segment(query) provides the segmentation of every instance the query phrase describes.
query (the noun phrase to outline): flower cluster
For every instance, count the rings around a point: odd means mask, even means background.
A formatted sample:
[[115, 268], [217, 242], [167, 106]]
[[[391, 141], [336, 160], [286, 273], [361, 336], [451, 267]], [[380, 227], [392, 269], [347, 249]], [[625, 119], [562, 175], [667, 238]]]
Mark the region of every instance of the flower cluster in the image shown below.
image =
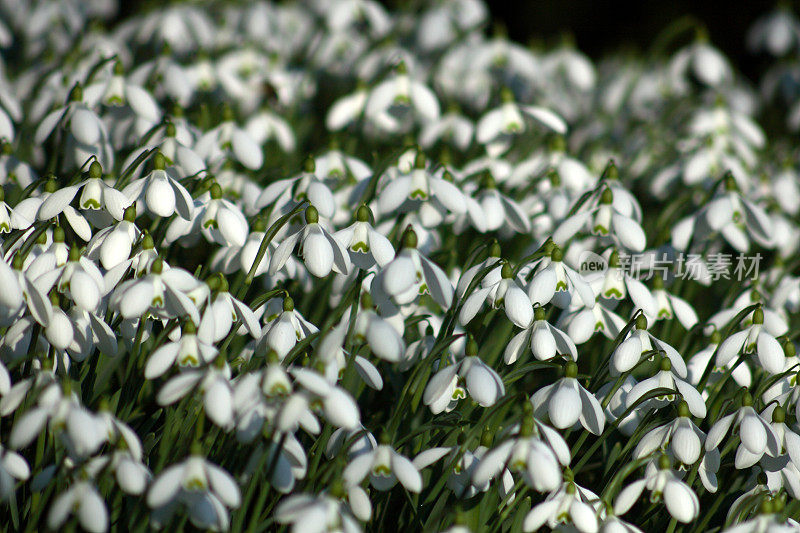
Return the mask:
[[[193, 527], [216, 531], [538, 531], [800, 531], [800, 360], [795, 356], [800, 298], [800, 163], [792, 134], [800, 127], [800, 21], [783, 7], [755, 23], [748, 44], [776, 59], [755, 91], [698, 27], [693, 35], [673, 35], [655, 55], [592, 61], [569, 44], [547, 49], [527, 48], [489, 29], [488, 7], [479, 0], [443, 0], [392, 13], [374, 0], [176, 3], [120, 18], [115, 0], [0, 0], [0, 354], [0, 509], [9, 530], [79, 527], [94, 532]], [[717, 257], [758, 256], [758, 270], [750, 277], [719, 276]], [[633, 275], [621, 263], [634, 255], [645, 276]], [[683, 256], [691, 256], [694, 276], [680, 276]], [[596, 258], [602, 269], [584, 269], [585, 257]]]

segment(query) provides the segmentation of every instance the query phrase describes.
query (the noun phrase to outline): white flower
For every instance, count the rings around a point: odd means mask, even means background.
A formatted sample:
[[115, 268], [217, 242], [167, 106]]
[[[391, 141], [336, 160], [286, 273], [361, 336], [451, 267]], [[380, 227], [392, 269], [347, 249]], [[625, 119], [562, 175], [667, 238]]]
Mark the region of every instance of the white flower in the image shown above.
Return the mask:
[[669, 66], [670, 73], [674, 76], [674, 83], [681, 88], [687, 83], [686, 77], [691, 74], [701, 82], [709, 86], [716, 87], [731, 79], [733, 75], [732, 69], [724, 55], [705, 41], [699, 40], [694, 43], [683, 48], [675, 54]]
[[370, 483], [376, 490], [383, 491], [390, 490], [399, 481], [401, 485], [411, 492], [418, 493], [422, 490], [422, 478], [418, 470], [410, 460], [397, 452], [388, 444], [382, 443], [373, 450], [365, 452], [350, 460], [342, 475], [347, 486], [354, 486], [360, 484], [369, 475]]
[[[636, 384], [628, 394], [625, 407], [629, 408], [650, 391], [659, 388], [667, 388], [679, 393], [684, 401], [688, 404], [689, 409], [694, 417], [705, 418], [707, 410], [702, 396], [692, 385], [681, 379], [677, 373], [673, 371], [671, 359], [662, 351], [662, 356], [659, 365], [659, 370], [655, 376], [646, 379]], [[674, 395], [669, 393], [664, 396], [650, 399], [639, 405], [639, 409], [658, 408], [665, 405]]]
[[561, 467], [569, 464], [569, 449], [561, 436], [553, 430], [534, 420], [531, 414], [526, 414], [517, 434], [486, 452], [474, 472], [472, 478], [475, 486], [482, 486], [502, 472], [506, 466], [510, 472], [521, 474], [526, 484], [540, 492], [548, 492], [556, 490], [563, 481]]
[[125, 195], [133, 201], [144, 203], [152, 214], [165, 218], [170, 217], [177, 212], [184, 220], [191, 220], [194, 207], [194, 203], [191, 196], [184, 186], [179, 183], [170, 170], [166, 169], [166, 157], [160, 152], [156, 152], [153, 161], [153, 170], [144, 178], [131, 182], [123, 191]]
[[749, 30], [747, 41], [748, 46], [751, 50], [764, 51], [774, 56], [783, 56], [800, 44], [800, 26], [795, 16], [787, 6], [779, 5], [773, 10], [759, 17]]
[[534, 319], [530, 326], [513, 337], [506, 346], [504, 353], [504, 359], [507, 365], [517, 361], [525, 349], [529, 348], [536, 359], [542, 361], [550, 360], [557, 355], [567, 356], [575, 362], [578, 357], [577, 348], [571, 338], [564, 332], [549, 323], [545, 318], [545, 313], [543, 307], [537, 307], [534, 312]]
[[310, 369], [292, 367], [289, 372], [308, 394], [304, 396], [296, 394], [291, 397], [297, 404], [290, 409], [284, 404], [283, 418], [289, 420], [298, 416], [300, 412], [313, 402], [320, 407], [327, 420], [334, 426], [349, 429], [354, 429], [360, 425], [360, 409], [350, 393], [322, 375]]
[[294, 249], [299, 244], [299, 254], [303, 259], [305, 266], [311, 274], [317, 277], [325, 277], [332, 271], [341, 274], [348, 274], [351, 266], [348, 252], [344, 245], [333, 235], [326, 230], [319, 222], [319, 215], [316, 208], [309, 206], [305, 212], [305, 226], [283, 240], [276, 249], [270, 260], [269, 274], [274, 275], [283, 267]]
[[166, 234], [165, 243], [170, 243], [185, 237], [183, 244], [191, 244], [200, 233], [209, 241], [225, 246], [243, 246], [247, 239], [249, 231], [248, 223], [241, 209], [234, 203], [222, 197], [222, 189], [218, 182], [214, 182], [208, 191], [195, 200], [193, 210], [190, 219], [175, 218], [170, 225]]
[[437, 119], [429, 122], [424, 125], [420, 134], [419, 141], [421, 146], [427, 149], [431, 148], [438, 141], [448, 142], [460, 150], [465, 151], [471, 144], [475, 128], [472, 122], [467, 118], [456, 111], [451, 111], [446, 113]]
[[508, 263], [504, 263], [502, 267], [494, 268], [482, 279], [478, 288], [465, 299], [459, 314], [459, 320], [463, 326], [468, 324], [475, 316], [487, 300], [494, 309], [502, 306], [509, 320], [519, 327], [526, 328], [530, 326], [534, 315], [532, 304], [527, 294], [520, 286], [519, 276], [514, 280], [513, 270]]
[[378, 128], [388, 132], [396, 132], [404, 128], [407, 120], [419, 118], [423, 121], [429, 121], [437, 119], [441, 113], [439, 103], [434, 92], [423, 83], [410, 77], [404, 62], [400, 62], [396, 67], [393, 75], [376, 86], [370, 91], [365, 104], [365, 114]]
[[602, 407], [596, 397], [582, 386], [577, 379], [577, 366], [572, 360], [566, 363], [564, 377], [556, 382], [540, 389], [532, 396], [531, 401], [534, 408], [534, 412], [539, 418], [547, 414], [553, 425], [559, 429], [570, 428], [580, 421], [584, 428], [596, 435], [602, 433], [605, 422], [605, 417]]
[[558, 244], [566, 244], [573, 236], [584, 228], [588, 228], [592, 234], [611, 237], [623, 247], [634, 252], [642, 252], [646, 246], [646, 236], [640, 224], [629, 215], [622, 211], [618, 203], [614, 201], [616, 194], [607, 186], [603, 186], [600, 193], [593, 194], [591, 198], [584, 203], [576, 213], [562, 222], [553, 234], [553, 240]]
[[458, 401], [466, 398], [467, 394], [477, 403], [485, 408], [495, 404], [505, 393], [505, 387], [499, 375], [474, 354], [477, 350], [477, 346], [468, 341], [467, 356], [458, 362], [453, 361], [448, 365], [433, 375], [427, 385], [422, 398], [424, 404], [430, 406], [431, 411], [435, 414], [454, 409]]
[[73, 512], [76, 516], [81, 526], [88, 531], [94, 533], [101, 533], [107, 531], [109, 524], [109, 518], [108, 511], [104, 502], [94, 485], [86, 480], [75, 483], [69, 488], [58, 496], [53, 502], [47, 517], [47, 526], [52, 529], [59, 529]]
[[153, 518], [159, 523], [166, 523], [174, 511], [176, 503], [186, 507], [191, 521], [196, 527], [223, 530], [228, 529], [229, 519], [227, 508], [238, 508], [241, 503], [241, 493], [235, 480], [228, 472], [203, 458], [197, 449], [193, 454], [183, 462], [166, 468], [159, 475], [150, 486], [147, 495], [147, 505], [155, 509]]
[[525, 267], [535, 272], [527, 289], [529, 298], [534, 304], [543, 305], [552, 301], [559, 307], [566, 307], [571, 304], [592, 307], [595, 303], [595, 293], [587, 281], [577, 272], [563, 262], [563, 253], [559, 247], [553, 246], [549, 256], [545, 256]]
[[526, 515], [523, 525], [523, 531], [536, 531], [546, 523], [555, 530], [561, 524], [571, 524], [582, 533], [596, 533], [598, 529], [597, 507], [599, 503], [599, 497], [592, 492], [572, 482], [566, 482], [558, 490], [548, 495], [545, 501], [533, 507]]
[[501, 96], [502, 102], [500, 106], [489, 111], [480, 118], [476, 127], [476, 138], [479, 143], [490, 146], [486, 148], [495, 154], [505, 152], [510, 145], [513, 137], [520, 134], [526, 130], [525, 118], [531, 118], [551, 130], [563, 135], [567, 132], [567, 124], [561, 117], [552, 111], [543, 107], [522, 105], [515, 102], [513, 93], [508, 89], [503, 89]]
[[419, 210], [420, 217], [426, 227], [437, 227], [443, 220], [444, 214], [448, 212], [458, 215], [466, 213], [467, 209], [466, 202], [464, 195], [456, 185], [445, 179], [445, 175], [439, 175], [426, 168], [426, 158], [422, 152], [417, 152], [414, 162], [414, 167], [408, 172], [400, 173], [384, 184], [378, 195], [378, 207], [382, 215], [388, 215], [399, 209], [404, 211]]
[[[758, 414], [752, 406], [752, 398], [746, 390], [742, 397], [742, 406], [734, 412], [719, 419], [709, 430], [705, 445], [707, 451], [717, 448], [722, 442], [725, 436], [732, 426], [738, 429], [741, 442], [737, 451], [737, 468], [745, 468], [754, 464], [766, 453], [772, 457], [776, 457], [780, 452], [780, 442], [771, 425]], [[750, 455], [754, 460], [750, 461]]]
[[20, 455], [10, 450], [7, 450], [0, 445], [0, 500], [6, 500], [14, 493], [16, 481], [23, 481], [27, 480], [30, 474], [30, 469], [25, 459]]
[[684, 523], [692, 522], [697, 516], [700, 510], [699, 500], [696, 495], [686, 483], [677, 478], [670, 467], [670, 460], [663, 454], [659, 459], [657, 468], [651, 463], [648, 467], [645, 478], [631, 483], [619, 493], [614, 504], [614, 512], [619, 515], [625, 514], [636, 502], [646, 487], [651, 493], [651, 501], [663, 500], [670, 515], [678, 521]]
[[770, 374], [777, 374], [784, 371], [785, 364], [785, 357], [783, 348], [778, 340], [768, 332], [764, 325], [764, 311], [759, 307], [753, 311], [752, 324], [745, 330], [737, 332], [723, 340], [718, 349], [716, 359], [716, 366], [725, 366], [741, 354], [750, 354], [755, 353], [757, 362]]
[[121, 316], [127, 319], [138, 318], [149, 312], [158, 315], [165, 315], [169, 317], [180, 317], [188, 315], [196, 323], [200, 323], [200, 316], [194, 303], [183, 291], [194, 288], [196, 281], [187, 271], [179, 268], [172, 268], [166, 269], [163, 261], [159, 258], [152, 263], [149, 274], [137, 279], [131, 279], [120, 284], [112, 295], [109, 305], [119, 310]]
[[[711, 336], [709, 345], [699, 351], [690, 358], [687, 364], [687, 380], [694, 385], [697, 386], [706, 369], [717, 351], [721, 340], [721, 335], [718, 330], [714, 330]], [[750, 387], [752, 380], [752, 376], [750, 368], [747, 364], [740, 364], [733, 368], [736, 363], [736, 359], [731, 359], [724, 368], [714, 365], [708, 381], [710, 383], [715, 383], [719, 381], [727, 370], [732, 369], [731, 376], [737, 384], [743, 387]]]
[[[632, 369], [641, 361], [642, 355], [653, 350], [663, 352], [671, 364], [671, 370], [679, 377], [683, 379], [687, 378], [687, 367], [682, 357], [675, 348], [657, 338], [647, 330], [648, 322], [645, 314], [639, 314], [636, 318], [634, 328], [631, 332], [629, 337], [622, 342], [613, 353], [611, 361], [611, 375], [619, 375]], [[651, 361], [654, 355], [650, 355]]]
[[352, 263], [359, 268], [366, 270], [376, 264], [383, 269], [394, 257], [395, 251], [392, 245], [386, 237], [374, 228], [370, 222], [372, 214], [368, 207], [361, 205], [356, 212], [356, 221], [346, 228], [336, 232], [334, 236], [347, 247]]
[[84, 98], [91, 107], [101, 103], [110, 106], [129, 106], [138, 118], [144, 121], [148, 128], [160, 120], [161, 112], [153, 96], [140, 86], [128, 82], [124, 76], [124, 70], [121, 61], [114, 62], [112, 73], [103, 81], [89, 85], [84, 90]]
[[[275, 519], [281, 524], [291, 524], [293, 533], [309, 532], [322, 533], [359, 533], [361, 529], [356, 519], [367, 520], [371, 514], [371, 506], [365, 491], [359, 487], [348, 487], [346, 496], [344, 487], [335, 485], [326, 493], [315, 496], [303, 494], [296, 494], [289, 496], [280, 502], [275, 510]], [[345, 501], [345, 495], [349, 501]], [[364, 512], [368, 509], [369, 513]]]
[[407, 304], [417, 299], [418, 295], [427, 293], [431, 295], [434, 301], [444, 308], [448, 308], [452, 302], [454, 290], [453, 285], [441, 269], [416, 248], [417, 242], [417, 235], [410, 226], [403, 235], [403, 246], [392, 261], [377, 275], [373, 278], [372, 291], [373, 298], [382, 291], [401, 305]]
[[638, 442], [633, 454], [634, 459], [646, 457], [656, 450], [666, 451], [669, 444], [669, 451], [682, 463], [686, 465], [692, 465], [700, 458], [702, 443], [705, 439], [705, 434], [691, 420], [688, 405], [685, 401], [680, 401], [677, 408], [678, 416], [672, 422], [652, 429]]
[[264, 317], [266, 323], [256, 344], [258, 351], [267, 348], [275, 351], [278, 357], [282, 359], [293, 349], [297, 342], [318, 331], [316, 327], [305, 319], [294, 306], [294, 301], [287, 295], [281, 302], [277, 299], [270, 300], [266, 306]]
[[183, 326], [179, 340], [167, 343], [154, 350], [146, 362], [144, 373], [145, 379], [155, 379], [166, 372], [174, 365], [181, 367], [198, 367], [202, 365], [211, 363], [217, 355], [217, 349], [212, 345], [198, 339], [195, 326], [191, 321], [187, 321]]
[[235, 124], [233, 110], [228, 106], [223, 106], [222, 123], [204, 134], [196, 143], [195, 150], [209, 165], [220, 165], [224, 159], [233, 159], [239, 162], [248, 169], [257, 170], [263, 165], [263, 153], [261, 147], [246, 130], [240, 128]]
[[255, 201], [255, 206], [260, 209], [272, 205], [273, 209], [270, 215], [269, 223], [273, 222], [293, 209], [301, 202], [305, 200], [316, 209], [319, 215], [324, 219], [331, 219], [336, 213], [336, 202], [329, 186], [316, 175], [316, 161], [310, 157], [305, 160], [303, 171], [295, 177], [276, 181], [266, 186]]
[[105, 270], [110, 270], [126, 261], [130, 255], [134, 242], [141, 233], [135, 224], [136, 210], [132, 205], [124, 210], [123, 219], [118, 223], [105, 228], [93, 236], [86, 249], [86, 255], [89, 259], [99, 260]]

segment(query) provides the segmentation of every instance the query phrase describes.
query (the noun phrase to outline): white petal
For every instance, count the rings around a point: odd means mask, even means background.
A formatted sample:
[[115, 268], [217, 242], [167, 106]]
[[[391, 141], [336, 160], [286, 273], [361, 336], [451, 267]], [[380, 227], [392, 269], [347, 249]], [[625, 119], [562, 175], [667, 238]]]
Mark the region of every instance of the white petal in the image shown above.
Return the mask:
[[533, 318], [533, 309], [530, 300], [523, 290], [513, 284], [506, 292], [504, 299], [504, 308], [509, 319], [517, 326], [523, 328], [527, 328], [530, 324]]
[[418, 493], [422, 490], [422, 477], [409, 459], [397, 453], [392, 453], [391, 464], [393, 472], [403, 486], [411, 492]]
[[639, 498], [647, 482], [644, 478], [631, 483], [624, 488], [618, 495], [614, 504], [614, 510], [615, 514], [620, 515], [625, 514], [636, 502]]
[[699, 502], [697, 497], [691, 489], [685, 484], [679, 481], [672, 481], [667, 483], [664, 489], [663, 496], [667, 509], [672, 516], [677, 520], [684, 523], [690, 522], [696, 518], [699, 512]]
[[770, 373], [775, 374], [781, 373], [784, 369], [786, 359], [784, 355], [783, 349], [777, 339], [763, 330], [758, 336], [757, 341], [757, 353], [758, 359], [762, 367]]

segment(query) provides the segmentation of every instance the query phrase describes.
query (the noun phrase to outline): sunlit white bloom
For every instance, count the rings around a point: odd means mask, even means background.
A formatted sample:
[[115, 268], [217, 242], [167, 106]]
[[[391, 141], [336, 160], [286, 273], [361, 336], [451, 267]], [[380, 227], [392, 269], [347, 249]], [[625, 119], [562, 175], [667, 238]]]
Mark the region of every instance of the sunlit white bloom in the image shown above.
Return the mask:
[[553, 425], [559, 429], [565, 429], [573, 426], [580, 421], [584, 428], [596, 435], [602, 433], [605, 422], [605, 416], [600, 403], [595, 396], [583, 387], [576, 378], [577, 374], [577, 365], [571, 361], [566, 364], [564, 377], [552, 384], [541, 388], [530, 398], [535, 412], [538, 417], [542, 417], [546, 414]]
[[153, 520], [158, 523], [167, 523], [178, 507], [185, 507], [193, 524], [200, 528], [223, 530], [228, 529], [229, 523], [228, 508], [238, 508], [241, 503], [241, 492], [235, 480], [227, 471], [203, 458], [197, 450], [191, 456], [179, 464], [170, 466], [163, 470], [150, 486], [147, 495], [147, 505], [154, 509]]
[[670, 460], [665, 456], [661, 456], [657, 469], [652, 464], [648, 469], [645, 478], [628, 484], [618, 495], [614, 504], [614, 512], [619, 515], [625, 514], [636, 502], [646, 487], [651, 493], [651, 501], [657, 501], [662, 500], [671, 516], [678, 521], [684, 523], [690, 522], [696, 518], [700, 510], [699, 499], [691, 488], [677, 477], [670, 467]]
[[[636, 404], [643, 397], [651, 391], [657, 389], [666, 388], [678, 393], [687, 404], [692, 415], [703, 419], [707, 413], [705, 401], [698, 391], [690, 384], [683, 380], [673, 369], [670, 358], [665, 355], [661, 359], [658, 372], [654, 376], [641, 381], [632, 388], [627, 397], [626, 404], [628, 408]], [[675, 394], [666, 393], [662, 396], [657, 396], [639, 404], [639, 409], [657, 408], [674, 399]]]
[[467, 297], [462, 306], [459, 315], [459, 321], [464, 325], [470, 322], [480, 310], [487, 301], [494, 308], [503, 307], [509, 320], [519, 327], [526, 328], [530, 326], [534, 313], [531, 302], [527, 294], [520, 286], [519, 276], [515, 279], [510, 265], [506, 263], [502, 267], [491, 270], [482, 280], [474, 292]]
[[195, 146], [196, 152], [211, 166], [220, 164], [224, 160], [229, 158], [237, 161], [247, 168], [254, 170], [259, 169], [263, 164], [263, 153], [261, 147], [246, 130], [236, 125], [233, 110], [227, 105], [223, 110], [222, 124], [206, 132], [197, 142]]
[[711, 450], [719, 447], [729, 430], [733, 427], [737, 428], [741, 441], [737, 451], [737, 468], [747, 468], [759, 460], [765, 453], [772, 457], [776, 457], [780, 452], [780, 442], [771, 425], [758, 414], [752, 406], [752, 398], [746, 391], [742, 398], [742, 406], [734, 412], [719, 419], [710, 429], [705, 444], [705, 450]]
[[504, 359], [507, 365], [517, 361], [528, 347], [537, 360], [544, 361], [552, 359], [557, 355], [567, 356], [575, 362], [578, 357], [577, 348], [571, 338], [564, 332], [552, 325], [546, 320], [543, 307], [537, 307], [534, 313], [534, 319], [530, 326], [513, 337], [506, 346], [504, 353]]
[[454, 290], [452, 283], [441, 269], [416, 248], [417, 242], [417, 236], [412, 228], [408, 228], [403, 237], [403, 247], [394, 258], [373, 280], [373, 298], [376, 298], [376, 287], [401, 305], [409, 303], [417, 299], [418, 295], [427, 293], [440, 305], [445, 308], [449, 307], [452, 302]]
[[367, 270], [376, 264], [381, 268], [386, 266], [395, 256], [395, 251], [392, 245], [386, 237], [374, 228], [370, 222], [372, 215], [368, 207], [360, 206], [356, 213], [356, 221], [351, 225], [335, 233], [335, 237], [347, 247], [350, 259], [356, 267]]
[[454, 409], [458, 402], [469, 395], [474, 401], [483, 407], [488, 407], [496, 403], [505, 393], [505, 387], [499, 375], [492, 369], [472, 353], [468, 342], [467, 357], [457, 362], [451, 361], [451, 364], [437, 371], [429, 381], [423, 394], [423, 403], [429, 406], [434, 414]]
[[269, 274], [274, 276], [285, 264], [293, 250], [298, 246], [298, 252], [309, 272], [316, 277], [325, 277], [333, 271], [340, 274], [347, 274], [350, 270], [351, 265], [348, 252], [344, 245], [334, 235], [330, 233], [319, 223], [320, 219], [316, 208], [309, 206], [305, 212], [305, 226], [285, 238], [277, 247], [270, 260]]
[[153, 170], [144, 178], [131, 182], [123, 191], [126, 196], [132, 200], [144, 204], [151, 213], [161, 217], [169, 217], [177, 212], [183, 219], [191, 220], [194, 206], [193, 200], [186, 188], [178, 182], [176, 178], [166, 167], [166, 157], [158, 151], [153, 159]]
[[16, 481], [26, 481], [30, 475], [30, 469], [25, 459], [20, 455], [13, 451], [0, 447], [0, 500], [6, 500], [14, 493]]
[[411, 77], [408, 72], [405, 63], [401, 62], [395, 68], [395, 73], [371, 89], [365, 103], [364, 112], [367, 118], [381, 130], [388, 132], [398, 132], [405, 128], [408, 121], [427, 121], [436, 120], [440, 114], [440, 106], [435, 93], [423, 83]]
[[594, 533], [598, 531], [597, 506], [600, 498], [591, 491], [579, 486], [573, 482], [566, 482], [558, 490], [549, 494], [543, 502], [533, 507], [527, 514], [523, 523], [523, 531], [535, 531], [545, 524], [555, 529], [561, 524], [570, 524], [582, 533]]
[[81, 526], [88, 531], [95, 533], [105, 532], [109, 525], [109, 515], [105, 504], [94, 484], [86, 481], [76, 482], [68, 489], [55, 498], [51, 506], [47, 518], [47, 524], [49, 528], [56, 529], [60, 528], [71, 514], [75, 514]]
[[365, 477], [369, 476], [370, 483], [376, 490], [386, 491], [392, 488], [399, 481], [401, 485], [411, 492], [418, 493], [422, 490], [423, 483], [420, 473], [410, 460], [396, 451], [388, 444], [379, 444], [375, 449], [361, 454], [350, 460], [342, 475], [347, 486], [359, 485]]
[[741, 354], [755, 354], [757, 362], [769, 373], [776, 374], [784, 370], [785, 357], [783, 348], [778, 340], [764, 328], [764, 311], [759, 307], [753, 311], [752, 323], [747, 329], [737, 332], [723, 340], [717, 351], [716, 366], [725, 366]]

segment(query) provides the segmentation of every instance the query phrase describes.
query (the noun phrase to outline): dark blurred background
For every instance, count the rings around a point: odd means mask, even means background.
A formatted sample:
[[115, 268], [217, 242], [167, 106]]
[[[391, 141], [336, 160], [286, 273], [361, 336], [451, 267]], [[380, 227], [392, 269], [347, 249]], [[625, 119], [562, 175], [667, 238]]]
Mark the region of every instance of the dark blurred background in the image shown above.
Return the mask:
[[[705, 24], [712, 43], [721, 49], [744, 74], [752, 79], [759, 70], [760, 58], [752, 56], [745, 48], [746, 33], [756, 18], [774, 8], [778, 2], [759, 0], [746, 1], [648, 0], [619, 2], [590, 0], [486, 0], [494, 20], [499, 21], [506, 27], [510, 37], [524, 43], [535, 40], [556, 44], [564, 35], [572, 38], [579, 49], [595, 59], [606, 53], [635, 48], [647, 52], [659, 35], [680, 19], [692, 16]], [[684, 43], [691, 41], [692, 33], [686, 32], [675, 42]], [[791, 4], [797, 10], [796, 1]]]

